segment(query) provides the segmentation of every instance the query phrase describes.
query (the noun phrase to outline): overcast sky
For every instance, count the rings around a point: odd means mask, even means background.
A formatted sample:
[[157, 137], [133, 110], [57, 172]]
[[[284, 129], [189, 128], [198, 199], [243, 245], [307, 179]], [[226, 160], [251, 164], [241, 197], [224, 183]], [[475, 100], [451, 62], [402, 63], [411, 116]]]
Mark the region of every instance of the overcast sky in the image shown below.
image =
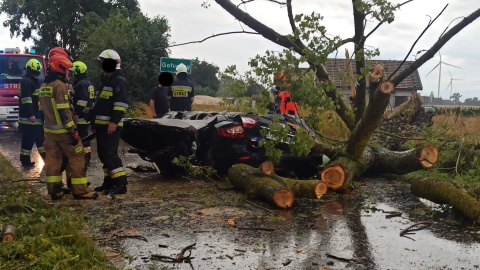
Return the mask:
[[[391, 60], [403, 60], [413, 43], [432, 17], [433, 18], [448, 4], [448, 8], [417, 44], [413, 52], [430, 48], [447, 26], [456, 18], [468, 15], [480, 7], [480, 2], [476, 0], [448, 1], [443, 0], [415, 0], [401, 8], [392, 24], [383, 26], [367, 41], [367, 45], [380, 48], [381, 55], [376, 59]], [[208, 9], [200, 7], [203, 0], [138, 0], [142, 11], [149, 17], [160, 15], [168, 19], [171, 29], [171, 43], [181, 43], [201, 40], [212, 35], [232, 31], [250, 30], [247, 26], [242, 25], [212, 0]], [[451, 40], [441, 50], [443, 62], [461, 67], [461, 69], [442, 65], [442, 74], [440, 86], [440, 96], [446, 99], [450, 96], [449, 82], [453, 82], [453, 92], [460, 92], [462, 99], [480, 96], [480, 19], [471, 24]], [[171, 48], [171, 57], [180, 58], [198, 58], [214, 64], [223, 69], [229, 65], [235, 64], [240, 71], [248, 70], [248, 60], [258, 54], [262, 55], [267, 50], [281, 50], [282, 48], [258, 35], [236, 34], [212, 38], [200, 43]], [[294, 0], [293, 5], [294, 14], [317, 12], [324, 16], [324, 23], [330, 35], [339, 35], [343, 38], [353, 37], [353, 25], [351, 1], [347, 0]], [[291, 33], [287, 15], [287, 10], [265, 0], [257, 0], [244, 7], [251, 15], [271, 28], [282, 34]], [[437, 97], [439, 75], [438, 68], [426, 77], [428, 72], [440, 62], [438, 54], [419, 69], [423, 87], [422, 95], [429, 95], [432, 91]], [[24, 47], [23, 43], [16, 39], [10, 39], [8, 30], [2, 27], [0, 31], [0, 41], [3, 45]], [[343, 47], [338, 54], [339, 59], [344, 55]], [[377, 24], [371, 23], [366, 26], [370, 29]], [[412, 54], [407, 60], [415, 60]], [[393, 0], [394, 4], [405, 1]], [[6, 18], [1, 16], [2, 21]]]

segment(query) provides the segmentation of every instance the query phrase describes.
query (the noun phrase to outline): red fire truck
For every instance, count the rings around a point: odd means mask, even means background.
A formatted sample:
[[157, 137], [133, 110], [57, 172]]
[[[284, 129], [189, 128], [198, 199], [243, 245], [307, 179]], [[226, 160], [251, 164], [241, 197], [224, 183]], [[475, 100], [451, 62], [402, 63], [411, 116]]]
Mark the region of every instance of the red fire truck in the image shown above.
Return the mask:
[[0, 123], [14, 123], [18, 121], [19, 99], [20, 82], [24, 74], [25, 76], [25, 67], [28, 60], [35, 58], [40, 61], [43, 65], [42, 71], [39, 77], [40, 84], [41, 82], [42, 84], [46, 74], [46, 64], [44, 56], [36, 54], [33, 50], [28, 53], [21, 53], [20, 48], [5, 48], [4, 50], [0, 50]]

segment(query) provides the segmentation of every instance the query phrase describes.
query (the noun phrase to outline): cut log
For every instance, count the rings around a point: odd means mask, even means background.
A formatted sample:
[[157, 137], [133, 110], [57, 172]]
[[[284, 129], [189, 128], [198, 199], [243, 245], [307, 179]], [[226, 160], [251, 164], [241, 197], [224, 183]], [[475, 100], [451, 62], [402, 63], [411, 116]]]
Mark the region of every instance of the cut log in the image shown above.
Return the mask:
[[374, 164], [370, 167], [369, 172], [384, 173], [388, 173], [402, 175], [415, 171], [432, 168], [438, 160], [439, 156], [439, 151], [436, 146], [428, 144], [428, 145], [405, 151], [392, 151], [385, 148], [370, 149], [376, 152], [373, 154], [377, 157]]
[[272, 161], [268, 160], [263, 162], [262, 162], [260, 166], [260, 170], [265, 174], [267, 175], [271, 175], [275, 174], [274, 167], [274, 165]]
[[436, 146], [432, 145], [427, 145], [422, 148], [419, 155], [419, 161], [423, 168], [428, 169], [433, 167], [438, 160], [439, 154], [439, 150]]
[[[282, 178], [282, 179], [292, 191], [297, 198], [319, 199], [326, 193], [328, 189], [327, 185], [324, 181], [312, 180], [299, 180], [287, 178]], [[275, 176], [278, 177], [280, 176]]]
[[15, 238], [16, 232], [16, 228], [13, 226], [10, 225], [5, 227], [2, 233], [2, 242], [11, 241], [13, 241]]
[[295, 197], [316, 199], [320, 198], [327, 192], [328, 188], [327, 184], [323, 181], [307, 180], [300, 180], [281, 177], [275, 174], [273, 162], [267, 160], [260, 165], [260, 170], [262, 173], [271, 177], [278, 182], [289, 187], [293, 192]]
[[341, 164], [337, 164], [329, 166], [322, 171], [321, 175], [321, 179], [325, 182], [328, 187], [334, 189], [332, 190], [337, 190], [343, 186], [346, 180], [346, 173]]
[[246, 192], [250, 196], [257, 198], [263, 198], [271, 204], [281, 208], [287, 208], [291, 207], [294, 201], [294, 194], [285, 184], [281, 183], [262, 173], [259, 169], [243, 164], [237, 164], [228, 169], [228, 176], [232, 185], [237, 188]]
[[480, 202], [461, 189], [457, 187], [452, 183], [444, 180], [429, 179], [425, 178], [423, 179], [416, 179], [412, 181], [410, 189], [413, 195], [427, 199], [438, 204], [448, 204], [458, 210], [471, 220], [480, 226]]

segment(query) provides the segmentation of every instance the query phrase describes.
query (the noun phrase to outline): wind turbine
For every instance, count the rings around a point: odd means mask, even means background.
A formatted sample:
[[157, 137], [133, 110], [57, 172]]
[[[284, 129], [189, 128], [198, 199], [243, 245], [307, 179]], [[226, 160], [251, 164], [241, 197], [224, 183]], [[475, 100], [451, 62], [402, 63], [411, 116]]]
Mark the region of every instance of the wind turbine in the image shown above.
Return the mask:
[[454, 80], [461, 80], [463, 79], [459, 79], [453, 78], [449, 70], [448, 70], [450, 77], [450, 82], [448, 86], [447, 85], [447, 90], [450, 86], [450, 96], [449, 96], [451, 100], [452, 95], [453, 83]]
[[432, 72], [438, 67], [439, 67], [439, 71], [438, 88], [438, 94], [437, 98], [440, 98], [440, 90], [441, 72], [442, 64], [449, 66], [455, 67], [456, 68], [460, 68], [460, 69], [462, 68], [451, 64], [450, 64], [443, 62], [441, 57], [441, 53], [439, 52], [440, 59], [438, 64], [425, 76], [427, 76]]

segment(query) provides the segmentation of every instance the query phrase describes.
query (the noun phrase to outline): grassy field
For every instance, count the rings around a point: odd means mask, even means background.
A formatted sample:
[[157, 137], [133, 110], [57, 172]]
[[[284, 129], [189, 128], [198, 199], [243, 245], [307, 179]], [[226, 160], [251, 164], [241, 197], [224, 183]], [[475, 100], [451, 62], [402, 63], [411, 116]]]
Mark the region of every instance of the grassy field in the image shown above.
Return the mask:
[[464, 116], [446, 115], [438, 115], [433, 118], [433, 124], [432, 128], [440, 133], [444, 133], [448, 135], [456, 135], [467, 143], [474, 144], [480, 142], [480, 116], [468, 117]]

